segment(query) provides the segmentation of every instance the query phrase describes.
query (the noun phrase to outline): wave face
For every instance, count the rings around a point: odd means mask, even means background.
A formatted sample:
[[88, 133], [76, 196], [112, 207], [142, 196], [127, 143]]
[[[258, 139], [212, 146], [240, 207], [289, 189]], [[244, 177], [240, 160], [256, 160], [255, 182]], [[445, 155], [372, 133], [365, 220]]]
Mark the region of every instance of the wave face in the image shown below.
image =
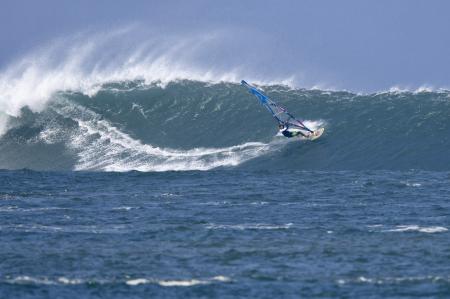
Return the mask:
[[7, 129], [0, 139], [0, 168], [8, 169], [123, 171], [137, 170], [142, 171], [203, 170], [229, 167], [250, 170], [284, 169], [309, 170], [370, 170], [374, 169], [397, 170], [411, 169], [434, 170], [450, 170], [450, 92], [389, 92], [367, 95], [358, 95], [346, 92], [294, 89], [276, 85], [263, 87], [269, 96], [288, 107], [293, 114], [303, 117], [313, 127], [326, 126], [326, 132], [318, 141], [309, 142], [276, 137], [276, 124], [264, 108], [240, 85], [233, 83], [210, 83], [186, 80], [171, 82], [163, 87], [157, 84], [147, 84], [143, 81], [131, 81], [105, 84], [93, 95], [67, 91], [55, 93], [45, 107], [36, 112], [24, 107], [18, 116], [9, 118]]

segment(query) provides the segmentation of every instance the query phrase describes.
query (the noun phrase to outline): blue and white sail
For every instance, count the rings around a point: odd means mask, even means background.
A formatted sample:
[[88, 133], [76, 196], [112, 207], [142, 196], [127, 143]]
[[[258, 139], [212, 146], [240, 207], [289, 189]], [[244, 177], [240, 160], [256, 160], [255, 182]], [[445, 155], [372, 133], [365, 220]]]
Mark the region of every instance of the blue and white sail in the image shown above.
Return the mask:
[[250, 85], [246, 81], [242, 80], [241, 83], [243, 86], [247, 87], [250, 93], [256, 96], [262, 105], [269, 111], [279, 124], [292, 128], [296, 128], [308, 131], [309, 132], [314, 132], [304, 125], [302, 121], [299, 120], [287, 111], [287, 109], [278, 104], [273, 101], [261, 91]]

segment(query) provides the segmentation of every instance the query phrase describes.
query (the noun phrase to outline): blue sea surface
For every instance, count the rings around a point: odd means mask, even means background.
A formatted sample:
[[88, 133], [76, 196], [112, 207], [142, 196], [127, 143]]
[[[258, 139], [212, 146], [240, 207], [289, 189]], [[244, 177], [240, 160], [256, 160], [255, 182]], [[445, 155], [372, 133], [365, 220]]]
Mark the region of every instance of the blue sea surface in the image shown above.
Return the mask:
[[232, 169], [223, 170], [172, 172], [45, 172], [26, 170], [0, 170], [0, 298], [300, 298], [408, 298], [413, 297], [450, 298], [450, 173], [446, 171], [409, 170], [405, 171], [362, 170], [346, 171], [250, 170]]

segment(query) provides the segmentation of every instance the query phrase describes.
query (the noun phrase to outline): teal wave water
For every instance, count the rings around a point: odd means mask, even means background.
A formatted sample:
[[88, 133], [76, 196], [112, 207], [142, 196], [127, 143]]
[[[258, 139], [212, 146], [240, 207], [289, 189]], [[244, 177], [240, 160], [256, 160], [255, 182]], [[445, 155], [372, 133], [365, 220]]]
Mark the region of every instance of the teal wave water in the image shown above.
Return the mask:
[[311, 170], [450, 170], [450, 93], [446, 91], [391, 92], [363, 95], [347, 92], [295, 89], [277, 85], [262, 86], [266, 93], [314, 128], [325, 126], [326, 132], [319, 140], [312, 142], [285, 139], [277, 136], [276, 122], [241, 85], [230, 83], [212, 83], [184, 80], [169, 83], [165, 86], [135, 81], [105, 84], [95, 93], [89, 96], [78, 92], [61, 91], [55, 94], [39, 113], [23, 107], [19, 116], [9, 118], [8, 128], [0, 140], [0, 168], [7, 169], [123, 171], [137, 170], [142, 171], [201, 170], [227, 168], [253, 170], [280, 169]]

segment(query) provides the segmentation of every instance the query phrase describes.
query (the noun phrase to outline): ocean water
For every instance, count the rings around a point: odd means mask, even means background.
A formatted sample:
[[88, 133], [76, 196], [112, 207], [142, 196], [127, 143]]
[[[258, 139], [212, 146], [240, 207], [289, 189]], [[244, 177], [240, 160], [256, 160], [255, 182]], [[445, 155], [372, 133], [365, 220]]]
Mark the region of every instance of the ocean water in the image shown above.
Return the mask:
[[21, 170], [1, 172], [0, 215], [1, 260], [0, 287], [2, 298], [78, 298], [191, 297], [195, 298], [228, 297], [294, 298], [303, 297], [335, 298], [340, 297], [371, 298], [404, 297], [444, 298], [450, 296], [450, 258], [449, 215], [450, 173], [421, 171], [246, 171], [233, 170], [146, 173], [140, 172], [112, 173], [98, 172], [40, 172]]
[[237, 84], [193, 81], [175, 81], [164, 85], [135, 80], [100, 85], [95, 93], [62, 90], [55, 93], [39, 108], [23, 105], [18, 113], [10, 112], [0, 140], [0, 217], [0, 298], [135, 298], [149, 297], [236, 298], [310, 298], [386, 298], [411, 297], [450, 298], [450, 93], [446, 91], [384, 92], [373, 94], [297, 89], [279, 85], [262, 86], [269, 96], [288, 107], [291, 112], [302, 117], [313, 128], [325, 126], [325, 134], [314, 142], [276, 137], [276, 126], [271, 117], [245, 89]]

